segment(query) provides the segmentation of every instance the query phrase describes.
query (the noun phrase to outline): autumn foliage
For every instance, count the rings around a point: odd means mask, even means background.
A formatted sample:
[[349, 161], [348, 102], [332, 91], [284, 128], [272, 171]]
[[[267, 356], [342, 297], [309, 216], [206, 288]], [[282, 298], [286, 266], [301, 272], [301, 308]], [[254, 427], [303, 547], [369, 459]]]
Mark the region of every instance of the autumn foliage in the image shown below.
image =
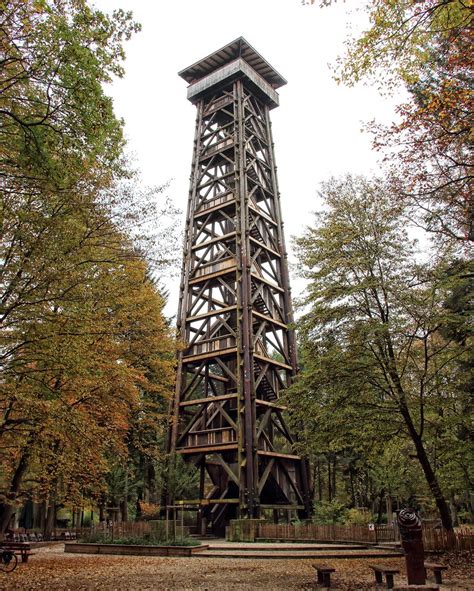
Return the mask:
[[[0, 76], [0, 158], [2, 173], [2, 220], [0, 250], [1, 329], [0, 448], [0, 530], [6, 528], [12, 513], [28, 499], [43, 503], [49, 514], [42, 517], [52, 526], [57, 506], [78, 506], [107, 497], [107, 476], [116, 464], [126, 464], [131, 453], [158, 457], [169, 393], [173, 382], [173, 338], [163, 314], [164, 298], [150, 276], [138, 207], [130, 205], [127, 185], [137, 182], [123, 156], [122, 124], [114, 115], [111, 101], [104, 93], [101, 83], [122, 74], [123, 41], [138, 29], [129, 15], [119, 11], [110, 17], [90, 8], [85, 1], [37, 1], [9, 0], [2, 3], [1, 41], [3, 60]], [[161, 193], [154, 191], [147, 196], [153, 200]]]

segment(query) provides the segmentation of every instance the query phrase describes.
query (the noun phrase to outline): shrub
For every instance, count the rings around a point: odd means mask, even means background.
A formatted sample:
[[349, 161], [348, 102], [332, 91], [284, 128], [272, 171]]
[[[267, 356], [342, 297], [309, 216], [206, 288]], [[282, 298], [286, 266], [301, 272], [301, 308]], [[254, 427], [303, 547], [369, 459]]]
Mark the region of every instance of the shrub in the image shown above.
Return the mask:
[[372, 514], [368, 511], [363, 511], [359, 509], [353, 508], [346, 511], [345, 522], [352, 525], [367, 525], [373, 521]]
[[314, 522], [318, 524], [330, 524], [343, 523], [347, 512], [345, 505], [336, 500], [330, 501], [322, 501], [315, 504], [314, 513]]

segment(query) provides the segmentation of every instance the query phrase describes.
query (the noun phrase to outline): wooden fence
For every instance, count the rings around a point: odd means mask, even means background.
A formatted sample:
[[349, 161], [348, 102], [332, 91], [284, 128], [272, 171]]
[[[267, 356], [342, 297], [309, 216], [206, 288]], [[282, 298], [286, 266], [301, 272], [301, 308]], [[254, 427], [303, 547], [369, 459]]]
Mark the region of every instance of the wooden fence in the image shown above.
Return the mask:
[[474, 551], [474, 529], [465, 527], [456, 528], [454, 532], [449, 532], [440, 528], [425, 528], [423, 531], [423, 535], [424, 547], [426, 551]]
[[310, 523], [306, 524], [278, 524], [260, 523], [258, 527], [258, 537], [268, 539], [295, 540], [312, 540], [332, 542], [339, 541], [376, 542], [376, 532], [371, 530], [366, 526], [353, 525], [349, 526], [333, 525], [319, 525]]
[[[367, 526], [351, 525], [347, 526], [337, 525], [297, 524], [280, 524], [258, 523], [258, 529], [257, 538], [288, 540], [308, 540], [324, 542], [350, 542], [371, 543], [394, 542], [399, 541], [398, 531], [390, 525], [376, 526], [371, 529]], [[448, 532], [440, 528], [424, 527], [423, 532], [423, 538], [425, 550], [430, 551], [444, 551], [448, 550], [459, 551], [465, 550], [470, 551], [474, 550], [474, 529], [466, 528], [458, 528], [453, 532]]]

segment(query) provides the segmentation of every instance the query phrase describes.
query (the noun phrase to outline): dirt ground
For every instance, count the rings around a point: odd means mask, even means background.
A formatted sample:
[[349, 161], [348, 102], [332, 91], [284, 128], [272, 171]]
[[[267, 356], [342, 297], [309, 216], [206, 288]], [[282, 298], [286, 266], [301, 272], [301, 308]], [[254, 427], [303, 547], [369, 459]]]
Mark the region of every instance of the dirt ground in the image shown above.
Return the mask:
[[[20, 591], [38, 590], [53, 591], [65, 590], [76, 591], [95, 590], [112, 591], [171, 590], [175, 591], [280, 590], [316, 590], [314, 570], [311, 565], [317, 560], [276, 560], [194, 558], [172, 558], [65, 554], [61, 544], [47, 548], [37, 549], [27, 564], [20, 564], [14, 572], [9, 574], [0, 572], [0, 589]], [[324, 560], [335, 568], [333, 589], [344, 591], [358, 591], [375, 590], [373, 576], [367, 565], [375, 560], [360, 559]], [[474, 569], [467, 556], [444, 558], [445, 563], [449, 559], [450, 569], [445, 576], [447, 584], [442, 586], [442, 591], [474, 591]], [[385, 559], [383, 563], [399, 567], [401, 572], [395, 581], [401, 583], [406, 581], [403, 559]]]

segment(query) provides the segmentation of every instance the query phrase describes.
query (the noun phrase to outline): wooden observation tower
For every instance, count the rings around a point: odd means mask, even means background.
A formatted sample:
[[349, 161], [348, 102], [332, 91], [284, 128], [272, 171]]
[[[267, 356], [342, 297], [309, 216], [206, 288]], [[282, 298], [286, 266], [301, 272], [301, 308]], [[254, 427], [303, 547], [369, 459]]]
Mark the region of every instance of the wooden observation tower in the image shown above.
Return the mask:
[[180, 454], [200, 470], [200, 498], [185, 502], [197, 508], [202, 532], [208, 524], [213, 531], [220, 531], [230, 518], [258, 518], [269, 512], [276, 519], [293, 514], [307, 517], [309, 510], [307, 462], [296, 455], [280, 398], [298, 370], [287, 264], [269, 113], [279, 102], [277, 89], [286, 83], [285, 79], [242, 37], [178, 73], [189, 84], [187, 97], [197, 108], [197, 113], [177, 328], [185, 347], [179, 356], [177, 383], [169, 452]]

